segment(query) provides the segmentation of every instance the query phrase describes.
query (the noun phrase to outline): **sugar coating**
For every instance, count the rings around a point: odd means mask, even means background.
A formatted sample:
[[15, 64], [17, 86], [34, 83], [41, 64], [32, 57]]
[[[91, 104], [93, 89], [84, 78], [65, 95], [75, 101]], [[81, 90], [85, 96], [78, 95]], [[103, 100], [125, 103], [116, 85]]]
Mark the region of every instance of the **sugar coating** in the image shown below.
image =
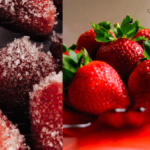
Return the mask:
[[[59, 72], [59, 75], [54, 72], [52, 72], [43, 80], [38, 84], [34, 85], [34, 91], [30, 93], [30, 113], [31, 117], [32, 131], [35, 135], [34, 140], [36, 140], [38, 146], [42, 146], [44, 150], [50, 150], [48, 149], [55, 150], [62, 150], [63, 143], [62, 126], [63, 121], [62, 112], [62, 72]], [[38, 147], [35, 148], [38, 150]]]
[[4, 115], [3, 114], [1, 110], [0, 111], [0, 149], [3, 150], [28, 150], [26, 149], [30, 150], [29, 146], [26, 146], [25, 141], [25, 140], [24, 136], [20, 134], [19, 130], [17, 129], [15, 125], [14, 125], [9, 121], [8, 120], [6, 116]]
[[55, 21], [56, 13], [55, 15], [56, 10], [55, 5], [54, 7], [53, 1], [49, 0], [0, 0], [0, 20], [7, 20], [12, 22], [16, 24], [15, 25], [23, 29], [23, 30], [25, 29], [26, 30], [22, 32], [30, 32], [43, 33], [47, 34], [47, 32], [50, 33], [54, 25]]
[[56, 65], [50, 52], [48, 52], [48, 54], [41, 52], [43, 45], [36, 47], [36, 44], [32, 44], [29, 40], [29, 37], [25, 36], [20, 39], [16, 39], [11, 43], [7, 44], [7, 46], [1, 49], [0, 52], [0, 93], [1, 109], [4, 111], [17, 111], [20, 113], [24, 114], [24, 110], [28, 112], [29, 98], [29, 92], [33, 90], [32, 89], [34, 84], [38, 84], [40, 82], [40, 78], [44, 78], [49, 75], [49, 73], [55, 71]]

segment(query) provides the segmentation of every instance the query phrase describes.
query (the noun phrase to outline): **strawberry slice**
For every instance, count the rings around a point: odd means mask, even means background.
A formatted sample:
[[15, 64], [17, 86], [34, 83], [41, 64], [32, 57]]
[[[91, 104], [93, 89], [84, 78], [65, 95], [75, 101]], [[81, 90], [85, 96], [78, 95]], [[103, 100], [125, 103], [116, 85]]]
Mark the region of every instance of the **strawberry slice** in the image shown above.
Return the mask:
[[15, 125], [14, 125], [9, 121], [8, 121], [7, 117], [3, 114], [1, 110], [0, 111], [0, 149], [3, 150], [28, 150], [26, 149], [30, 150], [29, 146], [27, 146], [26, 147], [25, 140], [24, 136], [20, 134], [19, 130], [17, 129]]
[[33, 136], [33, 144], [36, 150], [41, 150], [42, 146], [42, 150], [61, 150], [63, 144], [62, 127], [63, 120], [62, 113], [62, 73], [61, 71], [58, 75], [54, 72], [47, 76], [45, 80], [41, 81], [39, 85], [34, 85], [33, 92], [30, 93], [30, 109], [31, 129], [32, 133], [36, 136]]
[[0, 19], [2, 22], [7, 21], [9, 21], [13, 23], [18, 30], [26, 34], [28, 34], [35, 38], [39, 37], [42, 38], [48, 37], [51, 32], [55, 22], [55, 15], [56, 17], [55, 10], [56, 12], [55, 7], [52, 1], [50, 0], [8, 0], [4, 0], [0, 1]]

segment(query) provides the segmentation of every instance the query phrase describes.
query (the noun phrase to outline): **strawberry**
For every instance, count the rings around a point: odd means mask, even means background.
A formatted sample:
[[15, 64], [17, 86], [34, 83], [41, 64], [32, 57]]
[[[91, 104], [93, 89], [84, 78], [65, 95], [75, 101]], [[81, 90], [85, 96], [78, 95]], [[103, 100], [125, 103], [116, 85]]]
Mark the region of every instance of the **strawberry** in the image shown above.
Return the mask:
[[50, 47], [50, 51], [52, 54], [54, 58], [58, 65], [57, 69], [57, 73], [58, 72], [62, 70], [62, 53], [63, 51], [62, 44], [63, 46], [62, 41], [62, 35], [60, 34], [56, 34], [58, 33], [53, 32], [53, 36], [51, 38], [52, 41]]
[[150, 108], [150, 90], [150, 59], [150, 41], [145, 41], [144, 44], [144, 53], [145, 57], [142, 61], [135, 69], [130, 76], [128, 82], [128, 90], [130, 97], [131, 100], [135, 108], [136, 107], [141, 107]]
[[[78, 59], [76, 59], [76, 54], [79, 59], [79, 54], [83, 53], [81, 51], [78, 55], [73, 52], [70, 56], [63, 55], [63, 69], [64, 91], [66, 87], [68, 88], [68, 94], [70, 103], [71, 102], [72, 106], [79, 110], [84, 112], [87, 113], [97, 115], [105, 111], [117, 108], [126, 108], [129, 104], [128, 96], [127, 93], [126, 88], [119, 76], [118, 74], [111, 66], [104, 62], [100, 61], [95, 61], [89, 62], [90, 60], [87, 51], [85, 50], [84, 54], [81, 55], [85, 58], [84, 59], [84, 67], [81, 61], [81, 57], [78, 61]], [[76, 68], [74, 64], [76, 61], [76, 66], [82, 66]], [[66, 82], [68, 83], [69, 80], [71, 82], [67, 85]]]
[[[140, 60], [144, 57], [142, 47], [136, 42], [132, 40], [131, 40], [138, 30], [139, 28], [139, 24], [137, 19], [132, 25], [133, 20], [128, 14], [125, 19], [123, 21], [120, 28], [118, 24], [113, 25], [115, 26], [114, 27], [113, 31], [118, 39], [113, 38], [112, 36], [105, 28], [101, 27], [97, 28], [97, 27], [94, 29], [96, 34], [96, 40], [100, 42], [104, 42], [107, 43], [103, 45], [98, 51], [96, 55], [96, 60], [99, 60], [104, 61], [111, 65], [119, 74], [121, 77], [123, 81], [127, 81], [129, 76], [135, 68]], [[136, 41], [139, 39], [135, 39]]]
[[55, 15], [56, 17], [55, 11], [55, 7], [52, 1], [50, 0], [40, 0], [42, 1], [36, 0], [4, 0], [0, 1], [0, 19], [2, 22], [7, 21], [9, 21], [13, 23], [18, 30], [26, 34], [28, 34], [35, 38], [39, 37], [42, 38], [48, 37], [51, 32], [55, 22]]
[[63, 141], [62, 130], [63, 117], [62, 116], [62, 73], [61, 71], [58, 75], [54, 72], [53, 72], [38, 84], [34, 85], [33, 92], [30, 93], [30, 107], [31, 129], [32, 133], [36, 136], [33, 136], [33, 144], [36, 150], [61, 150], [62, 148]]
[[[141, 37], [148, 38], [146, 39], [150, 40], [150, 29], [142, 29], [140, 30], [139, 30], [133, 38], [133, 39]], [[145, 42], [143, 40], [139, 40], [138, 43], [142, 46], [140, 47], [144, 48], [143, 42]]]
[[[77, 54], [81, 52], [79, 50], [75, 50], [73, 51]], [[69, 56], [69, 52], [67, 51], [63, 53], [65, 54], [63, 55], [65, 55]]]
[[[95, 58], [96, 53], [98, 50], [104, 43], [97, 42], [95, 39], [95, 36], [94, 29], [91, 29], [87, 31], [83, 33], [82, 33], [78, 39], [77, 44], [77, 48], [75, 49], [80, 50], [84, 48], [88, 51], [89, 55], [92, 59], [96, 59]], [[110, 29], [111, 24], [108, 22], [103, 22], [98, 24], [100, 25], [98, 26], [104, 26], [108, 29]], [[111, 31], [109, 31], [112, 35], [114, 38], [115, 38], [114, 32], [113, 34]]]
[[52, 56], [39, 51], [41, 50], [43, 46], [37, 47], [29, 41], [29, 37], [24, 37], [20, 39], [16, 39], [11, 43], [7, 44], [7, 46], [1, 49], [0, 52], [0, 106], [3, 112], [14, 112], [14, 116], [15, 122], [21, 122], [25, 123], [24, 117], [28, 117], [29, 99], [29, 92], [33, 90], [33, 86], [34, 84], [38, 84], [40, 80], [40, 78], [45, 78], [50, 73], [56, 69], [55, 61], [53, 60]]
[[20, 134], [19, 130], [17, 129], [15, 125], [12, 124], [2, 112], [0, 109], [0, 149], [3, 150], [30, 150], [29, 146], [26, 146], [25, 141], [25, 140], [24, 136]]

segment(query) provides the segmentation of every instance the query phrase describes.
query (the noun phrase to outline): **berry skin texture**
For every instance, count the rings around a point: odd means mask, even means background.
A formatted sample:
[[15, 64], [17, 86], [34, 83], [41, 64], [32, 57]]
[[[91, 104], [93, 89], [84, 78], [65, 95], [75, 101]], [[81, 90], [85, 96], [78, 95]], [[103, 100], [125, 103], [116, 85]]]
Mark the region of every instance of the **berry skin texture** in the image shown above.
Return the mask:
[[111, 66], [104, 62], [100, 61], [94, 61], [78, 69], [72, 81], [68, 87], [68, 92], [69, 100], [73, 106], [77, 109], [86, 113], [97, 115], [105, 111], [110, 110], [117, 108], [124, 108], [128, 107], [129, 103], [128, 97], [125, 85], [123, 83], [118, 74]]
[[123, 80], [127, 80], [130, 75], [132, 72], [136, 67], [139, 62], [144, 56], [142, 47], [137, 43], [131, 40], [126, 39], [122, 38], [120, 38], [115, 41], [107, 43], [101, 47], [98, 51], [96, 55], [96, 60], [99, 60], [107, 62], [110, 65], [117, 71], [122, 79]]
[[25, 140], [24, 136], [20, 134], [19, 130], [17, 129], [15, 125], [14, 125], [9, 121], [8, 121], [7, 117], [3, 114], [1, 110], [0, 111], [0, 149], [3, 150], [30, 150], [30, 149], [25, 143], [24, 144]]
[[62, 72], [59, 72], [59, 75], [54, 72], [53, 72], [38, 84], [34, 85], [33, 92], [30, 92], [30, 110], [31, 128], [31, 132], [36, 136], [33, 136], [33, 145], [35, 149], [36, 150], [62, 150], [63, 142], [63, 131], [62, 126], [63, 122], [62, 97]]
[[146, 60], [144, 61], [137, 66], [130, 76], [128, 82], [128, 92], [131, 100], [135, 108], [136, 107], [141, 107], [150, 108], [150, 85], [149, 87], [150, 83], [150, 60]]
[[[143, 37], [148, 38], [146, 39], [150, 40], [150, 29], [143, 29], [139, 30], [133, 38], [134, 39], [140, 36]], [[140, 47], [144, 48], [143, 44], [143, 40], [137, 42], [142, 46]]]
[[[23, 115], [21, 118], [27, 114], [29, 114], [24, 112], [29, 112], [28, 107], [29, 109], [29, 91], [30, 93], [33, 89], [33, 85], [38, 83], [40, 82], [40, 78], [44, 78], [52, 72], [55, 71], [56, 66], [54, 61], [53, 58], [50, 53], [46, 54], [39, 51], [41, 50], [43, 46], [37, 47], [29, 41], [29, 37], [24, 36], [24, 37], [20, 39], [16, 39], [11, 43], [7, 44], [7, 46], [1, 49], [0, 52], [0, 106], [3, 112], [13, 112], [17, 114], [15, 115]], [[19, 118], [15, 116], [15, 118], [17, 118], [18, 119]]]
[[[82, 50], [84, 47], [88, 52], [90, 57], [94, 60], [95, 58], [96, 53], [100, 47], [105, 43], [101, 42], [97, 42], [95, 39], [95, 36], [94, 29], [90, 29], [92, 30], [89, 30], [81, 34], [79, 38], [78, 37], [77, 45], [76, 49], [78, 50]], [[115, 36], [112, 32], [108, 31], [113, 35], [114, 38]]]
[[26, 34], [28, 34], [34, 37], [38, 37], [38, 36], [43, 38], [48, 37], [51, 32], [55, 22], [55, 18], [56, 14], [55, 13], [56, 9], [52, 1], [50, 0], [8, 0], [1, 0], [0, 3], [0, 19], [2, 22], [5, 21], [9, 21], [13, 23], [18, 30]]

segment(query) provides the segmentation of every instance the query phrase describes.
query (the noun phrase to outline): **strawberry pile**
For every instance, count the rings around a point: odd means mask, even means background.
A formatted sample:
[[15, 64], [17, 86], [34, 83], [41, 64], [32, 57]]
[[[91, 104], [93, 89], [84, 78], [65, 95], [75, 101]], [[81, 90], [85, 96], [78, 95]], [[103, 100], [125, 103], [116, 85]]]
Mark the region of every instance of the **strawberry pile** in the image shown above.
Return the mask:
[[62, 116], [62, 72], [59, 72], [59, 75], [54, 72], [53, 72], [38, 84], [34, 85], [33, 92], [30, 93], [30, 108], [31, 128], [32, 134], [34, 134], [33, 139], [33, 144], [35, 148], [35, 150], [62, 150], [63, 141], [62, 130], [63, 117]]
[[14, 125], [9, 121], [8, 121], [7, 117], [3, 114], [1, 110], [0, 111], [0, 149], [3, 150], [27, 150], [31, 149], [24, 143], [25, 141], [25, 140], [24, 136], [20, 134], [19, 130], [17, 129], [15, 125]]
[[[98, 116], [97, 122], [100, 124], [104, 124], [116, 127], [132, 126], [136, 127], [148, 123], [148, 116], [150, 108], [150, 101], [149, 97], [150, 89], [150, 75], [150, 43], [149, 39], [150, 35], [149, 29], [145, 29], [145, 28], [139, 25], [139, 21], [137, 19], [134, 23], [132, 18], [128, 14], [122, 21], [121, 25], [118, 23], [114, 24], [113, 30], [111, 27], [111, 23], [107, 21], [102, 22], [98, 24], [91, 23], [93, 29], [87, 31], [80, 35], [77, 42], [77, 46], [68, 48], [64, 46], [63, 49], [63, 78], [64, 86], [63, 84], [64, 94], [64, 102], [74, 108], [81, 112], [86, 113], [88, 117], [88, 115], [93, 115]], [[93, 60], [88, 57], [90, 56]]]
[[18, 30], [35, 38], [43, 38], [48, 37], [52, 30], [55, 23], [55, 18], [56, 14], [55, 13], [56, 9], [53, 3], [53, 1], [49, 0], [8, 0], [1, 0], [0, 3], [0, 21], [3, 22], [9, 22], [13, 23], [14, 27]]

